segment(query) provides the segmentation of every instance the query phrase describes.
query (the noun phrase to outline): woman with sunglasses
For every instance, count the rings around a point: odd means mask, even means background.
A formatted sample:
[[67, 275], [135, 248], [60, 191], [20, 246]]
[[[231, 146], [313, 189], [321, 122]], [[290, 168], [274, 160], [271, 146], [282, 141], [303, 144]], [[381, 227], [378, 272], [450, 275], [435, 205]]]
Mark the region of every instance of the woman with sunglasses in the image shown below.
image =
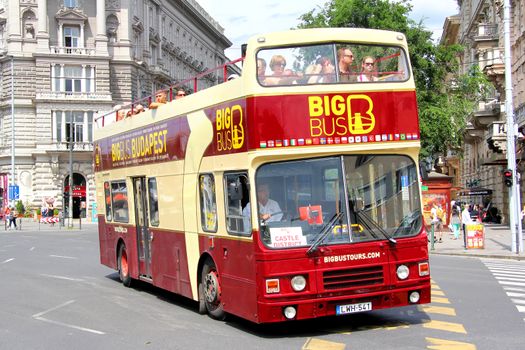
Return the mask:
[[374, 63], [374, 59], [370, 56], [365, 56], [362, 62], [362, 71], [360, 75], [359, 75], [357, 79], [359, 82], [363, 82], [378, 81], [378, 77], [375, 74]]

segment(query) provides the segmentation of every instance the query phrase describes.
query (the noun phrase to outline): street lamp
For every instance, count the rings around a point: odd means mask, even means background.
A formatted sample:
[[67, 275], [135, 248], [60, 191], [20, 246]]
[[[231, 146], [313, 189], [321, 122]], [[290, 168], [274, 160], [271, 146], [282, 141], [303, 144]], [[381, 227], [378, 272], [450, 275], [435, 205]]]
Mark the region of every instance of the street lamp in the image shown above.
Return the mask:
[[68, 228], [73, 228], [73, 223], [72, 221], [73, 217], [73, 213], [72, 209], [73, 205], [73, 163], [72, 159], [74, 143], [75, 139], [74, 134], [74, 117], [71, 112], [70, 118], [70, 122], [69, 127], [70, 127], [69, 138], [69, 175], [68, 184], [69, 188], [68, 211]]
[[16, 179], [15, 174], [15, 119], [14, 115], [15, 111], [14, 100], [14, 57], [10, 55], [11, 61], [11, 183], [12, 201], [11, 205], [15, 206], [14, 205], [14, 195]]

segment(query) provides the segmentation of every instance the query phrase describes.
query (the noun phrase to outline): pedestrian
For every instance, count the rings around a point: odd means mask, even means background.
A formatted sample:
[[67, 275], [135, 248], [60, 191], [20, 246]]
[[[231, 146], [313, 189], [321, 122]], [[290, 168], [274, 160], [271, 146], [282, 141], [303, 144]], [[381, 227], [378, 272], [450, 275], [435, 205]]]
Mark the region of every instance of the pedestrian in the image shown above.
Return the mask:
[[8, 211], [6, 211], [6, 217], [8, 221], [8, 227], [10, 230], [13, 225], [15, 230], [17, 229], [16, 220], [17, 215], [16, 211], [14, 207], [8, 207]]
[[457, 209], [459, 208], [458, 207], [454, 205], [452, 208], [450, 222], [452, 229], [452, 230], [454, 237], [453, 239], [456, 240], [459, 238], [460, 230], [460, 226], [461, 220], [460, 215], [461, 211]]
[[465, 250], [467, 247], [467, 225], [472, 223], [473, 222], [471, 218], [470, 213], [466, 204], [464, 204], [463, 210], [461, 214], [461, 221], [463, 232], [463, 238], [464, 242], [463, 246]]

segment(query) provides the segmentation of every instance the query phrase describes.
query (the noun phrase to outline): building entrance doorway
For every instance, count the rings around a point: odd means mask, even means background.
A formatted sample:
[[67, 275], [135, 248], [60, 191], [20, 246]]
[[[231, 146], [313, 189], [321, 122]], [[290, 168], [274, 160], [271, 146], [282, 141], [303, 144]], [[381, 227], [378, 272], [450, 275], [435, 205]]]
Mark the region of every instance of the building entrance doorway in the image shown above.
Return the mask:
[[[86, 180], [84, 176], [78, 173], [73, 173], [72, 190], [72, 214], [73, 218], [86, 218]], [[64, 197], [63, 201], [64, 205], [64, 217], [68, 217], [69, 213], [69, 200], [70, 196], [69, 181], [69, 175], [65, 177], [64, 184]]]

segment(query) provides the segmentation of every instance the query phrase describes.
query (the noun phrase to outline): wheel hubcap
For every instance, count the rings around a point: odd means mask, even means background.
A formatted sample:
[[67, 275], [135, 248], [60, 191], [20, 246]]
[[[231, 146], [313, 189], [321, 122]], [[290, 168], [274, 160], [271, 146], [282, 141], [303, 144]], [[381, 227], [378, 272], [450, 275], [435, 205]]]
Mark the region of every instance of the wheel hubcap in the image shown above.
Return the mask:
[[206, 275], [204, 283], [205, 284], [204, 289], [205, 298], [208, 303], [215, 303], [218, 301], [220, 293], [219, 287], [218, 278], [216, 271], [211, 271]]

